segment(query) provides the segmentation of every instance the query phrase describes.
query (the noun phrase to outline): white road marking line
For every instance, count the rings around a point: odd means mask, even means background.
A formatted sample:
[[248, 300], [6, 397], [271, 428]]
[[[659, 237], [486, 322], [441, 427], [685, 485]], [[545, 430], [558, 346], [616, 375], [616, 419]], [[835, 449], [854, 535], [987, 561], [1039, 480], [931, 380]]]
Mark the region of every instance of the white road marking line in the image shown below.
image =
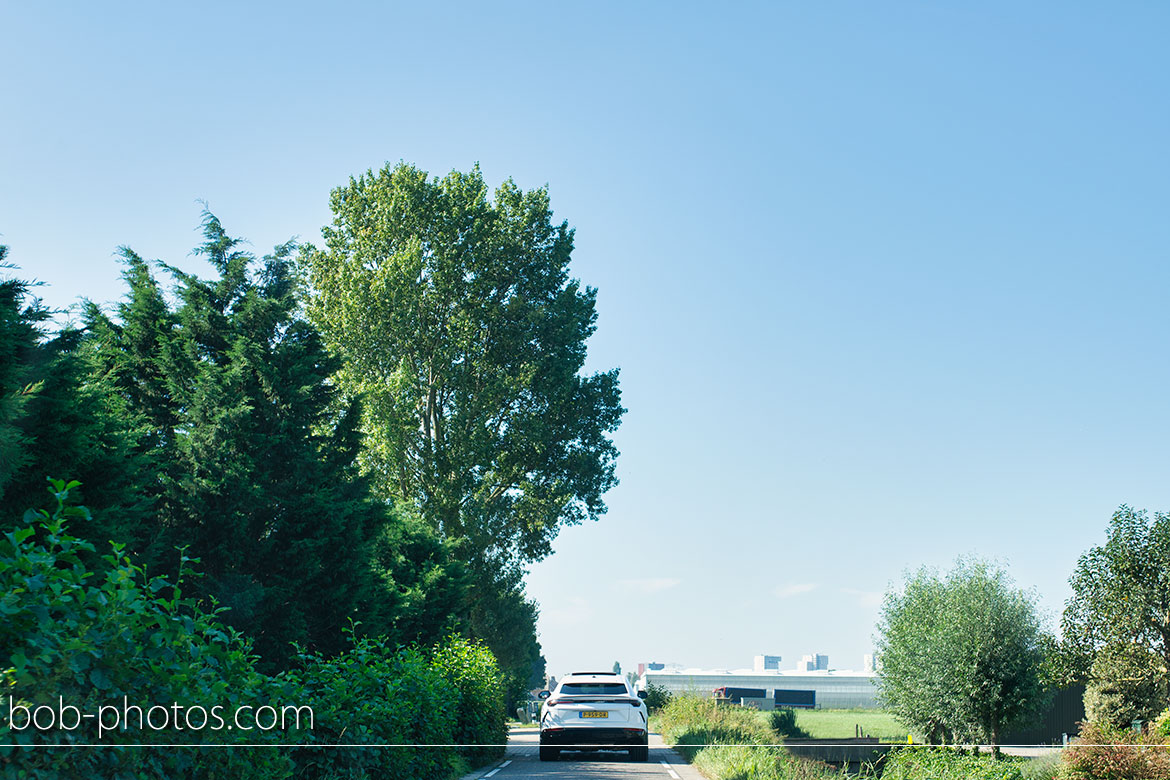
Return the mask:
[[660, 761], [661, 765], [666, 769], [672, 779], [676, 780], [680, 780], [680, 777], [666, 761]]
[[511, 763], [511, 759], [503, 763], [499, 766], [489, 772], [481, 777], [481, 780], [486, 780], [486, 778], [490, 778], [507, 766]]

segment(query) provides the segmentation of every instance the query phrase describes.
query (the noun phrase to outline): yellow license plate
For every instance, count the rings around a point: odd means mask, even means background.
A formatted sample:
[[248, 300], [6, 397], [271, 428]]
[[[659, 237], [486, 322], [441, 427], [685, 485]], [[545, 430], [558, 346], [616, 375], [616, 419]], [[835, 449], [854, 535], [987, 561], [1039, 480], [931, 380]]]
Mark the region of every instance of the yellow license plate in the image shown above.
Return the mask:
[[585, 718], [608, 718], [608, 711], [583, 711], [580, 713], [580, 717]]

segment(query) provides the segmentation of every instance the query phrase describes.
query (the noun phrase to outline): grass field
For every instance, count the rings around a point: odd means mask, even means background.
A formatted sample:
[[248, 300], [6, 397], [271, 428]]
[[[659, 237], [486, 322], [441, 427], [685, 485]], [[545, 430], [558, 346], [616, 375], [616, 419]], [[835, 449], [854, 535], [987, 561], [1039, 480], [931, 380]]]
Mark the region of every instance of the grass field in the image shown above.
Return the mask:
[[[827, 739], [842, 739], [856, 736], [855, 727], [860, 724], [863, 736], [876, 737], [883, 741], [905, 742], [910, 731], [891, 715], [881, 710], [865, 709], [839, 710], [821, 709], [796, 709], [797, 726], [809, 733], [812, 738]], [[771, 713], [763, 712], [760, 716], [767, 719]]]

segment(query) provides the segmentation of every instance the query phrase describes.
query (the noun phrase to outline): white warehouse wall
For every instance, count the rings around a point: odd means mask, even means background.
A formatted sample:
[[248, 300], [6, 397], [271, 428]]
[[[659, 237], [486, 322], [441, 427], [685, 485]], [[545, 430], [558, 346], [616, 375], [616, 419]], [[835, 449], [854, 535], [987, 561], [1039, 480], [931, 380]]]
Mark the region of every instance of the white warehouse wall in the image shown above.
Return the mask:
[[728, 687], [765, 688], [768, 698], [772, 698], [774, 689], [815, 690], [817, 708], [832, 709], [862, 708], [871, 709], [879, 708], [873, 674], [861, 672], [787, 672], [758, 674], [750, 672], [726, 672], [697, 670], [667, 671], [645, 672], [639, 683], [640, 689], [651, 683], [663, 687], [672, 693], [691, 693], [708, 698], [716, 687]]

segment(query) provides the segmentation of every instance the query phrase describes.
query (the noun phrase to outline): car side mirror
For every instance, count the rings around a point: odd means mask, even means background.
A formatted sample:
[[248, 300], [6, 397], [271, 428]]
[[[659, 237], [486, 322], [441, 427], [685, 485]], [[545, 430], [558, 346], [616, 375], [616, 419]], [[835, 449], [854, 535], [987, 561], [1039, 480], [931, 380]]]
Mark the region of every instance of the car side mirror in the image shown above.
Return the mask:
[[546, 700], [551, 696], [551, 692], [547, 690], [541, 690], [538, 695], [538, 699], [542, 700]]
[[637, 693], [638, 698], [643, 700], [647, 698], [647, 691], [645, 690], [638, 690]]

